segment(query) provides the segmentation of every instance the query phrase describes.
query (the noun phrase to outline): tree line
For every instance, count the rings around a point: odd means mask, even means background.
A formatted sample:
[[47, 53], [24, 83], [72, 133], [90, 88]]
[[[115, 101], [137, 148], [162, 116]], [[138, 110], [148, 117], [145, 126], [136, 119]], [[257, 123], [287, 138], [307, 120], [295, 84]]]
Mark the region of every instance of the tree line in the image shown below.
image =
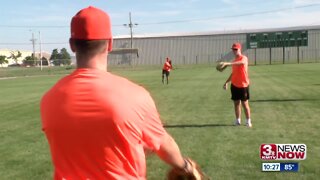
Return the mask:
[[51, 54], [50, 58], [48, 60], [45, 56], [41, 58], [41, 61], [39, 57], [37, 57], [33, 52], [30, 56], [26, 56], [22, 61], [22, 65], [18, 63], [19, 59], [22, 55], [22, 54], [19, 50], [10, 52], [10, 56], [0, 55], [0, 64], [2, 68], [3, 64], [7, 64], [10, 62], [7, 60], [12, 59], [15, 63], [8, 66], [37, 66], [41, 64], [45, 66], [49, 66], [47, 65], [53, 66], [70, 65], [71, 63], [71, 57], [66, 48], [63, 48], [59, 51], [58, 49], [54, 49]]

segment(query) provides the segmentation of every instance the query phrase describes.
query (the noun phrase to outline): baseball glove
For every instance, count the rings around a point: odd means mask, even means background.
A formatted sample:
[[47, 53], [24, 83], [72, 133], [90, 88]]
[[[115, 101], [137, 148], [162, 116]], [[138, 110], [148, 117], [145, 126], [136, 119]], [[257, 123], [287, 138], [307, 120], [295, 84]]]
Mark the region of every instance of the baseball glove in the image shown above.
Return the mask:
[[223, 62], [219, 62], [216, 66], [216, 70], [221, 72], [225, 70], [227, 67], [227, 65]]
[[[185, 159], [188, 165], [191, 166], [192, 170], [191, 172], [186, 172], [186, 170], [182, 170], [177, 168], [173, 168], [168, 172], [167, 177], [168, 180], [210, 180], [210, 179], [200, 168], [198, 164], [189, 158], [188, 158], [186, 159]], [[190, 168], [188, 166], [188, 169]]]

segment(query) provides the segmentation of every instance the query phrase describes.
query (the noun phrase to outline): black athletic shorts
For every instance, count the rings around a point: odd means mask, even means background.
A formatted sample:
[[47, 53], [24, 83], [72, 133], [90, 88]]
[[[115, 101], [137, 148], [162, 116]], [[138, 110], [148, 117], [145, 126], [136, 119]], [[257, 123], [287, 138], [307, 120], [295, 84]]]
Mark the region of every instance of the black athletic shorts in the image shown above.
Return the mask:
[[249, 86], [244, 88], [239, 88], [235, 86], [232, 83], [231, 86], [231, 92], [232, 96], [231, 99], [234, 100], [238, 100], [245, 101], [250, 99]]
[[170, 72], [166, 70], [162, 70], [162, 75], [166, 74], [164, 75], [168, 76], [170, 75]]

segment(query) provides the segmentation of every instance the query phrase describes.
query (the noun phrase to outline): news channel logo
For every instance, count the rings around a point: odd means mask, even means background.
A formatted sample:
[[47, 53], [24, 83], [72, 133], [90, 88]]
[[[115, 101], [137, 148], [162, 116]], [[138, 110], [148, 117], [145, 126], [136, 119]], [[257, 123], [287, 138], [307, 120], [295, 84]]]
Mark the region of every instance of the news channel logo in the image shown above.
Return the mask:
[[[260, 149], [260, 159], [266, 161], [290, 160], [298, 161], [303, 160], [305, 160], [307, 156], [307, 146], [304, 144], [261, 144]], [[299, 163], [297, 162], [270, 162], [266, 163], [262, 163], [262, 171], [265, 172], [298, 172], [299, 168]]]
[[304, 144], [262, 144], [260, 147], [260, 158], [263, 160], [305, 160], [307, 155], [307, 146]]

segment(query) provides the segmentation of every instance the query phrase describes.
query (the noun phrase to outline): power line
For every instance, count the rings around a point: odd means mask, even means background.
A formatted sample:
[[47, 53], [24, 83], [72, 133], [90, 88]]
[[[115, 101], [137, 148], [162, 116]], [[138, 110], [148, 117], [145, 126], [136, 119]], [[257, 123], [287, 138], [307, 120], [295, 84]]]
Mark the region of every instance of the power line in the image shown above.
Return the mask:
[[[156, 22], [143, 23], [139, 23], [139, 25], [153, 25], [164, 24], [183, 23], [193, 22], [202, 21], [208, 21], [218, 19], [230, 18], [241, 17], [256, 15], [267, 14], [277, 12], [287, 11], [289, 10], [306, 8], [318, 6], [320, 6], [320, 3], [313, 3], [315, 4], [304, 5], [292, 7], [276, 9], [272, 10], [261, 11], [248, 13], [238, 14], [225, 16], [221, 16], [206, 18], [193, 19], [177, 20], [168, 21]], [[34, 26], [26, 25], [0, 25], [1, 28], [70, 28], [70, 26], [62, 25], [38, 25]], [[123, 24], [114, 24], [113, 27], [123, 27]]]
[[[5, 28], [24, 28], [22, 29], [27, 28], [51, 28], [49, 29], [54, 28], [70, 28], [70, 26], [60, 25], [42, 25], [44, 26], [38, 25], [31, 26], [29, 25], [0, 25], [0, 27]], [[124, 26], [122, 25], [111, 25], [114, 26]]]
[[[311, 4], [307, 5], [297, 6], [289, 8], [284, 8], [272, 10], [270, 10], [255, 12], [240, 14], [231, 15], [227, 16], [220, 16], [208, 18], [191, 19], [179, 20], [167, 21], [157, 22], [143, 23], [138, 24], [140, 25], [150, 25], [165, 24], [180, 23], [184, 23], [202, 21], [207, 21], [217, 19], [229, 18], [240, 17], [256, 15], [273, 13], [276, 12], [286, 11], [295, 9], [299, 9], [311, 7], [320, 6], [320, 3], [314, 3], [316, 4]], [[68, 28], [71, 26], [65, 26], [59, 25], [61, 26], [56, 25], [48, 26], [50, 25], [44, 26], [33, 26], [13, 25], [0, 25], [0, 27], [7, 28]], [[114, 24], [116, 25], [111, 25], [114, 26], [123, 27], [123, 24]]]
[[177, 20], [171, 21], [167, 21], [152, 23], [142, 23], [138, 25], [148, 25], [165, 24], [180, 23], [184, 23], [202, 21], [207, 21], [217, 19], [231, 18], [248, 16], [264, 14], [268, 14], [270, 13], [286, 11], [296, 9], [307, 8], [309, 7], [320, 6], [320, 3], [315, 3], [317, 4], [312, 4], [300, 6], [296, 6], [291, 8], [284, 8], [272, 10], [268, 10], [264, 11], [255, 12], [240, 14], [225, 16], [220, 16], [208, 18], [195, 19]]
[[48, 26], [50, 25], [44, 26], [39, 26], [41, 25], [36, 26], [38, 25], [33, 26], [29, 26], [25, 25], [27, 26], [21, 25], [0, 25], [0, 27], [5, 28], [68, 28], [71, 26], [62, 26], [56, 25]]
[[[30, 43], [22, 43], [24, 42], [20, 43], [2, 43], [4, 42], [0, 43], [0, 45], [30, 45]], [[40, 44], [49, 44], [47, 45], [52, 44], [68, 44], [68, 42], [46, 42], [48, 43], [43, 42]]]

